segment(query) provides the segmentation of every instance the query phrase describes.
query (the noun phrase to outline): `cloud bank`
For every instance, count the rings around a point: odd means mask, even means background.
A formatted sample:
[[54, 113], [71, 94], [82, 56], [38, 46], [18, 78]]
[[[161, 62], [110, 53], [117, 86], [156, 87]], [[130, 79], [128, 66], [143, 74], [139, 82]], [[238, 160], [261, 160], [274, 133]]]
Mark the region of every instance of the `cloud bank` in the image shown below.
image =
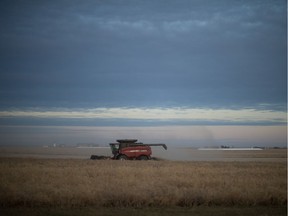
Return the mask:
[[151, 106], [158, 107], [173, 106], [206, 107], [214, 105], [224, 107], [235, 105], [252, 106], [260, 103], [287, 104], [287, 5], [285, 0], [238, 1], [234, 0], [179, 0], [97, 1], [93, 0], [77, 1], [31, 1], [2, 0], [0, 4], [0, 108], [23, 107], [96, 107]]
[[138, 120], [159, 122], [164, 121], [176, 121], [184, 123], [191, 123], [204, 122], [218, 124], [216, 123], [222, 124], [226, 123], [233, 124], [233, 123], [238, 124], [240, 123], [245, 124], [285, 124], [287, 120], [287, 116], [286, 112], [282, 111], [248, 109], [227, 109], [183, 108], [126, 108], [121, 107], [117, 108], [104, 108], [82, 109], [52, 109], [46, 110], [42, 109], [18, 110], [12, 110], [0, 111], [0, 118], [39, 118], [48, 119], [52, 118], [57, 119], [84, 119], [120, 120], [120, 125], [122, 120]]

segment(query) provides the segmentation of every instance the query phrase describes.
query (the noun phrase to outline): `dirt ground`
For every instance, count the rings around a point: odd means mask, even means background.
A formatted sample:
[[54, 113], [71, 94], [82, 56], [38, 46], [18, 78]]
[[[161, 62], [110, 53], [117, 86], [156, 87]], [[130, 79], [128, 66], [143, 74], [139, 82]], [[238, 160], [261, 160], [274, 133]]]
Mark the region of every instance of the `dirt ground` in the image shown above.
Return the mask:
[[142, 208], [138, 209], [132, 208], [95, 208], [91, 207], [85, 208], [4, 208], [0, 209], [0, 214], [7, 216], [14, 216], [18, 215], [27, 216], [63, 216], [67, 215], [72, 216], [79, 216], [83, 215], [88, 216], [112, 216], [116, 215], [120, 216], [133, 215], [144, 216], [148, 215], [155, 216], [191, 216], [189, 215], [198, 216], [226, 216], [230, 215], [239, 216], [245, 215], [250, 216], [287, 216], [287, 208], [283, 207], [268, 207], [262, 206], [260, 207], [204, 207], [182, 208]]

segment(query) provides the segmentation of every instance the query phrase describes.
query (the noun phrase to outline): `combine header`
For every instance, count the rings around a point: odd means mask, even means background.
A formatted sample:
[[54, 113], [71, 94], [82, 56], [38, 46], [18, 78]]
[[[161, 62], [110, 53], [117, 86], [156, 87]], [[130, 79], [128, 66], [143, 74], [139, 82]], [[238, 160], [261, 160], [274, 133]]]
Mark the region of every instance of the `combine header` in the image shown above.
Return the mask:
[[[152, 149], [151, 151], [151, 146], [161, 146], [166, 150], [168, 149], [167, 148], [166, 144], [144, 144], [140, 142], [137, 142], [137, 139], [120, 139], [115, 141], [117, 141], [117, 143], [110, 143], [110, 147], [113, 155], [110, 159], [119, 160], [149, 160], [151, 159]], [[92, 154], [91, 159], [100, 159], [98, 155], [93, 155]]]

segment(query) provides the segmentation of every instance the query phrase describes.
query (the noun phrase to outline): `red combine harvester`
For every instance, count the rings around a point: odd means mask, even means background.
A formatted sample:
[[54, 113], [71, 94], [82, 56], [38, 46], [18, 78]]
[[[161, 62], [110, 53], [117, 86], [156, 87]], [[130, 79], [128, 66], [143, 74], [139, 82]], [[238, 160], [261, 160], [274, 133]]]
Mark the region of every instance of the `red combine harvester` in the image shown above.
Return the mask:
[[117, 143], [110, 143], [111, 150], [113, 155], [112, 159], [119, 160], [147, 160], [151, 159], [152, 149], [151, 151], [151, 146], [162, 146], [166, 151], [168, 147], [164, 144], [145, 144], [138, 142], [137, 143], [137, 139], [120, 139], [115, 141], [117, 141]]

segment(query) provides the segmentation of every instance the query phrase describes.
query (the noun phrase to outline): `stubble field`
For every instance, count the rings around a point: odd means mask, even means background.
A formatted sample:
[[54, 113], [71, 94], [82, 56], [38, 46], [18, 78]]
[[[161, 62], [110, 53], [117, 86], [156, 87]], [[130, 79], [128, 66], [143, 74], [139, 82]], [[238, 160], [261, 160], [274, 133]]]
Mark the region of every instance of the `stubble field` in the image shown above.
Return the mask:
[[[232, 162], [218, 161], [127, 161], [95, 161], [79, 159], [0, 158], [0, 201], [2, 213], [9, 215], [18, 214], [17, 209], [23, 213], [28, 210], [27, 216], [32, 214], [32, 209], [65, 209], [75, 213], [75, 209], [87, 209], [83, 214], [89, 215], [89, 211], [94, 212], [93, 215], [108, 215], [116, 209], [120, 215], [136, 209], [141, 209], [142, 213], [146, 211], [159, 215], [169, 209], [173, 208], [172, 215], [184, 209], [206, 209], [199, 216], [214, 208], [219, 209], [240, 209], [240, 214], [251, 215], [245, 209], [253, 209], [261, 215], [286, 215], [287, 197], [287, 162], [266, 162], [248, 161], [244, 162], [236, 161]], [[95, 214], [95, 209], [97, 210], [101, 214]], [[43, 215], [47, 214], [47, 210], [44, 211]], [[157, 213], [160, 208], [164, 210]]]

